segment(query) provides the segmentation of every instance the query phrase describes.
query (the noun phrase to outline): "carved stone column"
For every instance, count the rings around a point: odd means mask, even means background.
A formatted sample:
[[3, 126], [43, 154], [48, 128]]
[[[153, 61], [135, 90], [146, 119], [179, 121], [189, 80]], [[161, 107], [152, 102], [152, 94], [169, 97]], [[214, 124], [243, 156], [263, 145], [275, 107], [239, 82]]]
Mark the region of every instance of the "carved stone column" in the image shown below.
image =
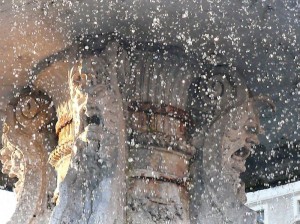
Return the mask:
[[187, 182], [189, 175], [189, 161], [195, 152], [195, 148], [186, 143], [186, 131], [189, 117], [187, 113], [182, 110], [170, 106], [162, 105], [158, 106], [147, 103], [134, 103], [130, 107], [132, 134], [130, 139], [131, 143], [129, 154], [129, 174], [130, 180], [128, 193], [128, 223], [140, 223], [142, 219], [146, 223], [189, 223], [189, 198], [187, 186]]
[[3, 165], [2, 171], [12, 177], [17, 177], [18, 181], [15, 185], [15, 191], [17, 194], [17, 206], [14, 214], [9, 223], [14, 224], [18, 223], [23, 224], [44, 223], [48, 222], [53, 206], [51, 201], [53, 192], [55, 187], [55, 177], [54, 170], [47, 164], [48, 154], [54, 147], [56, 143], [53, 129], [54, 110], [50, 100], [45, 94], [39, 91], [31, 91], [28, 89], [24, 91], [9, 104], [7, 108], [7, 118], [4, 127], [2, 139], [3, 147], [0, 158]]
[[188, 141], [188, 135], [187, 131], [190, 120], [190, 116], [186, 110], [188, 88], [194, 75], [197, 75], [192, 66], [190, 61], [186, 60], [186, 55], [182, 52], [176, 52], [160, 49], [143, 48], [130, 53], [131, 74], [125, 78], [123, 92], [128, 102], [128, 121], [129, 157], [128, 161], [129, 173], [128, 172], [129, 180], [127, 195], [127, 222], [137, 224], [142, 222], [149, 223], [189, 223], [189, 198], [187, 182], [189, 175], [189, 166], [191, 157], [195, 154], [195, 148]]

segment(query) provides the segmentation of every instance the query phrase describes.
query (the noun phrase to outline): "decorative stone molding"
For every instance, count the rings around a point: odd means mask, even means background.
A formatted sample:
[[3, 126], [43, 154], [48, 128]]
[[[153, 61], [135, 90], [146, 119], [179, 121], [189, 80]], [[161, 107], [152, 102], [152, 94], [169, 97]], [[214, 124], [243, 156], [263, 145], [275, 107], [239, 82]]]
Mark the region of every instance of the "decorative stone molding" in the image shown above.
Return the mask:
[[9, 223], [13, 224], [18, 223], [39, 223], [47, 221], [50, 217], [52, 206], [51, 200], [55, 184], [55, 176], [53, 170], [47, 164], [48, 153], [54, 148], [55, 143], [55, 136], [53, 132], [54, 118], [54, 109], [50, 99], [43, 93], [39, 91], [26, 89], [9, 104], [7, 108], [7, 118], [4, 127], [2, 139], [3, 147], [0, 158], [3, 165], [2, 171], [9, 174], [10, 177], [17, 177], [18, 181], [15, 185], [15, 190], [17, 194], [17, 206], [14, 214]]
[[130, 138], [133, 142], [130, 144], [141, 144], [146, 145], [148, 144], [152, 146], [161, 147], [165, 148], [169, 151], [172, 151], [184, 154], [186, 154], [186, 156], [192, 157], [195, 153], [196, 152], [196, 148], [192, 145], [186, 141], [178, 138], [176, 136], [166, 135], [162, 133], [157, 132], [153, 134], [154, 133], [133, 132]]

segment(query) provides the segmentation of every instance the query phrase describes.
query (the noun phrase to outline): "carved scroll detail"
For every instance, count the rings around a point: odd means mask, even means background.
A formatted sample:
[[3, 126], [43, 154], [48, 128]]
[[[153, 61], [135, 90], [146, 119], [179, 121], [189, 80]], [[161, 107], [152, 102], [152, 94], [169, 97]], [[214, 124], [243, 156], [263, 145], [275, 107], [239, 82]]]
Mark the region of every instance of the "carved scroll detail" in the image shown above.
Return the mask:
[[27, 90], [9, 104], [7, 110], [7, 118], [4, 126], [4, 130], [2, 140], [4, 148], [2, 149], [0, 158], [3, 165], [3, 172], [8, 173], [10, 177], [17, 177], [18, 181], [15, 186], [15, 190], [17, 194], [17, 206], [14, 215], [9, 223], [23, 223], [27, 224], [43, 222], [49, 218], [51, 211], [51, 195], [55, 185], [54, 175], [53, 171], [47, 164], [48, 153], [55, 145], [53, 129], [54, 110], [51, 103], [50, 99], [41, 92]]
[[236, 71], [232, 71], [231, 69], [226, 66], [218, 66], [213, 68], [206, 74], [204, 74], [200, 77], [195, 79], [191, 84], [189, 91], [189, 96], [188, 109], [192, 116], [194, 123], [197, 123], [202, 126], [209, 126], [219, 118], [222, 114], [226, 114], [232, 108], [243, 103], [248, 97], [248, 90], [239, 77]]

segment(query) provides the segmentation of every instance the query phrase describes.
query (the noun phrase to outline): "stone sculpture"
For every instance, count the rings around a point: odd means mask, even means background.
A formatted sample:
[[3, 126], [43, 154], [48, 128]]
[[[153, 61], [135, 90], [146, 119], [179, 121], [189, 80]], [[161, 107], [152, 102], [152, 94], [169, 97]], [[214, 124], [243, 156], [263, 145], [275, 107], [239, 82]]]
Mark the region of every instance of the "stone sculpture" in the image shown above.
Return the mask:
[[[4, 138], [4, 146], [13, 145], [17, 150], [8, 153], [6, 148], [1, 151], [4, 172], [12, 172], [9, 163], [13, 161], [19, 181], [29, 177], [22, 164], [18, 166], [19, 160], [27, 161], [29, 155], [22, 153], [40, 151], [35, 166], [48, 167], [47, 161], [55, 168], [57, 175], [57, 187], [54, 191], [52, 170], [42, 174], [41, 180], [40, 200], [33, 197], [32, 202], [36, 207], [43, 208], [42, 213], [19, 206], [29, 214], [20, 213], [23, 223], [50, 223], [54, 224], [69, 223], [103, 223], [107, 224], [140, 223], [255, 223], [255, 214], [243, 204], [245, 200], [244, 188], [238, 176], [245, 170], [244, 163], [251, 150], [251, 144], [258, 144], [259, 123], [257, 115], [253, 109], [253, 102], [246, 87], [235, 70], [224, 64], [210, 65], [199, 64], [197, 60], [183, 51], [173, 48], [147, 46], [147, 44], [138, 43], [135, 48], [129, 48], [130, 44], [114, 40], [98, 40], [100, 48], [87, 51], [74, 48], [75, 55], [70, 56], [66, 65], [71, 67], [67, 75], [68, 91], [64, 101], [52, 96], [57, 115], [56, 130], [56, 143], [52, 138], [51, 145], [45, 145], [43, 134], [46, 126], [53, 123], [53, 114], [50, 102], [35, 97], [34, 91], [25, 97], [23, 109], [8, 109], [16, 114], [14, 119], [7, 118], [7, 125], [12, 131], [16, 121], [23, 125], [15, 140], [6, 140], [11, 132], [5, 131]], [[36, 146], [32, 149], [26, 145], [20, 145], [20, 139], [30, 138]], [[22, 124], [18, 118], [20, 110], [26, 118]], [[26, 129], [33, 118], [35, 126], [30, 130]], [[56, 204], [50, 216], [51, 203]], [[41, 202], [48, 203], [46, 208], [40, 206]], [[23, 183], [21, 190], [26, 191], [26, 187]], [[46, 197], [48, 201], [44, 202], [42, 197]], [[24, 203], [24, 199], [20, 198], [20, 203]], [[48, 180], [51, 187], [46, 187]]]
[[84, 59], [76, 64], [70, 72], [69, 76], [71, 96], [72, 120], [74, 129], [72, 133], [74, 141], [71, 152], [72, 156], [69, 169], [63, 182], [59, 186], [60, 190], [59, 203], [55, 209], [51, 219], [51, 223], [124, 223], [125, 183], [125, 122], [123, 116], [123, 110], [122, 99], [118, 88], [117, 75], [124, 71], [116, 63], [121, 63], [122, 52], [118, 52], [118, 46], [114, 44], [108, 46], [105, 52], [100, 57], [94, 56]]
[[[205, 115], [204, 119], [200, 118], [192, 141], [199, 151], [194, 161], [192, 194], [194, 197], [191, 206], [191, 214], [196, 215], [190, 219], [195, 223], [255, 223], [255, 213], [245, 206], [246, 199], [244, 183], [240, 180], [240, 174], [246, 170], [245, 163], [247, 158], [251, 152], [251, 147], [256, 144], [259, 144], [258, 135], [261, 131], [258, 113], [255, 109], [255, 101], [260, 100], [265, 100], [275, 110], [275, 105], [265, 97], [250, 97], [247, 88], [236, 72], [232, 71], [229, 73], [221, 67], [215, 69], [215, 75], [205, 77], [192, 84], [191, 93], [191, 104], [201, 105], [200, 115]], [[199, 115], [199, 111], [194, 107], [190, 108], [194, 113]], [[200, 91], [195, 91], [195, 87], [202, 90]]]
[[48, 156], [48, 152], [52, 151], [55, 144], [55, 136], [51, 134], [53, 129], [54, 115], [54, 109], [49, 98], [40, 91], [26, 89], [8, 105], [6, 121], [2, 138], [2, 142], [4, 147], [1, 151], [0, 158], [3, 165], [3, 171], [7, 173], [12, 177], [16, 176], [19, 179], [15, 186], [15, 190], [17, 194], [18, 203], [14, 214], [9, 223], [13, 224], [20, 223], [37, 223], [48, 222], [52, 209], [53, 205], [51, 201], [53, 194], [55, 183], [55, 174], [51, 167], [47, 162]]

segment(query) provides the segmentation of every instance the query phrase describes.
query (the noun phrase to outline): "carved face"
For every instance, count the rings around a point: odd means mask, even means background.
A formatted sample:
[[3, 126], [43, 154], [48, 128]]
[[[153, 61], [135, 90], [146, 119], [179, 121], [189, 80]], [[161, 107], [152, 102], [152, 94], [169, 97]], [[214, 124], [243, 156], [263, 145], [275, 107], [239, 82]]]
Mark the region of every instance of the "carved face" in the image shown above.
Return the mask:
[[247, 201], [246, 200], [244, 185], [240, 179], [240, 174], [246, 170], [245, 163], [248, 156], [250, 155], [252, 146], [259, 143], [258, 136], [260, 130], [260, 126], [259, 119], [256, 113], [254, 112], [253, 103], [252, 101], [249, 101], [236, 108], [229, 113], [230, 120], [231, 126], [226, 130], [225, 135], [222, 141], [222, 146], [221, 150], [222, 156], [222, 165], [224, 173], [227, 177], [229, 181], [231, 181], [233, 185], [234, 191], [238, 198], [243, 202]]
[[[118, 108], [119, 103], [115, 95], [115, 91], [111, 85], [111, 77], [109, 77], [109, 72], [99, 57], [91, 58], [87, 59], [80, 64], [76, 65], [70, 73], [69, 82], [70, 80], [70, 92], [73, 104], [74, 112], [73, 119], [75, 126], [75, 134], [83, 133], [83, 131], [88, 125], [90, 130], [95, 129], [94, 131], [97, 136], [98, 127], [104, 126], [113, 133], [117, 124], [116, 120], [110, 118], [113, 116], [117, 116], [118, 112], [115, 108]], [[116, 107], [112, 110], [108, 110], [111, 106]]]

